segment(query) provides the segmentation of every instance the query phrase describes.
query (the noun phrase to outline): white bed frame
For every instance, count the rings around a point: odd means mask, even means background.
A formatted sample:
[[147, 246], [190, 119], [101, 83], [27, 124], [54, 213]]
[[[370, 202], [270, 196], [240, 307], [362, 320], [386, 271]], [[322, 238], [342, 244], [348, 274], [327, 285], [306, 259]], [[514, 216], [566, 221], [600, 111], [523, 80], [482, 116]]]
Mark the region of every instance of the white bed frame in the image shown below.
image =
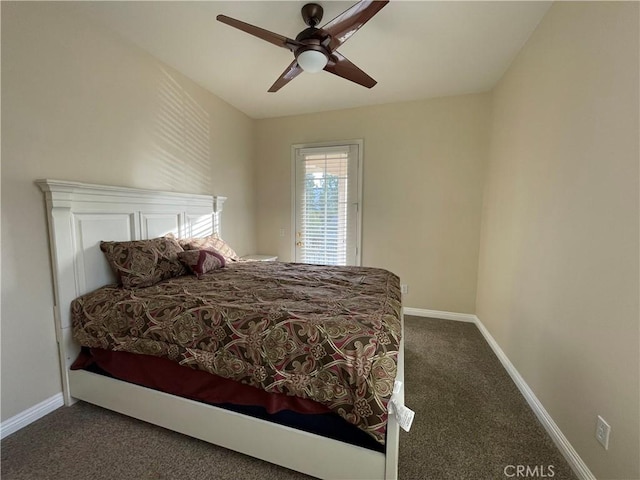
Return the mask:
[[[396, 480], [398, 467], [399, 429], [395, 416], [389, 416], [385, 454], [161, 392], [81, 370], [69, 370], [80, 349], [72, 337], [69, 305], [73, 299], [108, 283], [115, 283], [115, 278], [99, 248], [100, 240], [124, 241], [158, 237], [171, 232], [178, 237], [201, 236], [220, 231], [220, 217], [225, 197], [165, 192], [54, 180], [37, 180], [37, 184], [45, 192], [55, 295], [54, 318], [59, 351], [64, 399], [67, 406], [81, 400], [306, 474], [327, 479], [371, 480], [375, 479]], [[404, 380], [403, 341], [398, 364], [398, 379]], [[404, 392], [400, 391], [399, 400], [404, 402]]]

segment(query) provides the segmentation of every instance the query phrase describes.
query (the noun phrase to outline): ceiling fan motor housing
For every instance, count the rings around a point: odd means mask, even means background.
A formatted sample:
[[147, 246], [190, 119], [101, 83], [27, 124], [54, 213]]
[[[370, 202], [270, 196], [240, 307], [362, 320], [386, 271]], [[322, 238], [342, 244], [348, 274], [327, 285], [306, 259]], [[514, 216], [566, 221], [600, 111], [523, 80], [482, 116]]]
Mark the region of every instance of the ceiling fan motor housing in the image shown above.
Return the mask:
[[[297, 48], [294, 52], [296, 59], [304, 52], [311, 51], [316, 51], [322, 53], [328, 60], [330, 57], [330, 52], [326, 45], [328, 40], [330, 40], [329, 36], [323, 35], [324, 31], [320, 29], [311, 26], [299, 33], [296, 37], [296, 40], [304, 45]], [[315, 4], [307, 4], [306, 7]], [[304, 6], [303, 11], [304, 13]]]

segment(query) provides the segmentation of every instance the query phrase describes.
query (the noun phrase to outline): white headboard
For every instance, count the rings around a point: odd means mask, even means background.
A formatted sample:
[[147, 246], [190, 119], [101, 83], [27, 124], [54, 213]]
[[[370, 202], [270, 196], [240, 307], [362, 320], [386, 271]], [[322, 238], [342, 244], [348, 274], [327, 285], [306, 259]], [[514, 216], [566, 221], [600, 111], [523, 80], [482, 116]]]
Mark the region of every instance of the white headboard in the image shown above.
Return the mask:
[[99, 247], [101, 240], [123, 241], [153, 238], [172, 233], [178, 237], [204, 236], [215, 232], [220, 234], [220, 216], [225, 197], [167, 192], [45, 179], [36, 181], [40, 188], [45, 192], [55, 296], [54, 312], [56, 335], [59, 345], [65, 402], [70, 405], [67, 371], [79, 350], [71, 335], [70, 302], [77, 297], [109, 283], [115, 283], [115, 277]]

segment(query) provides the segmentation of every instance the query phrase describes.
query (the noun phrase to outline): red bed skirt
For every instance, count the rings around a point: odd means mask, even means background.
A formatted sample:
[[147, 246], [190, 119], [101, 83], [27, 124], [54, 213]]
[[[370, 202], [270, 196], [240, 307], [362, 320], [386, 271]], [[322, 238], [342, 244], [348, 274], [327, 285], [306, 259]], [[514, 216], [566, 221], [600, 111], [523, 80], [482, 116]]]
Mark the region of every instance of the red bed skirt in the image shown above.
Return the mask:
[[238, 405], [263, 407], [270, 415], [285, 410], [303, 414], [322, 414], [331, 412], [328, 408], [317, 402], [283, 394], [272, 393], [209, 373], [183, 366], [164, 358], [126, 352], [117, 352], [95, 348], [83, 348], [80, 354], [71, 367], [72, 370], [85, 369], [91, 370], [94, 365], [115, 378], [182, 397], [217, 405], [228, 403]]

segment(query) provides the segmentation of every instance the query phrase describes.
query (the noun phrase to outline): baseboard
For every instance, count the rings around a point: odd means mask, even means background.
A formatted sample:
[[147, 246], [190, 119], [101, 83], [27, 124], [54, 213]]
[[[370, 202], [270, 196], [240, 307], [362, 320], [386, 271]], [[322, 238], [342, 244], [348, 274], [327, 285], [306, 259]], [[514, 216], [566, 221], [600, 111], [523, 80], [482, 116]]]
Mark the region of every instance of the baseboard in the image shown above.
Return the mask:
[[404, 315], [407, 315], [432, 318], [465, 322], [476, 323], [477, 316], [471, 314], [467, 314], [444, 311], [433, 310], [408, 307], [403, 307], [403, 311]]
[[478, 317], [474, 315], [476, 325], [491, 348], [498, 358], [537, 417], [580, 480], [596, 480], [596, 478], [567, 439], [531, 389], [522, 377], [493, 337]]
[[4, 439], [6, 437], [35, 421], [52, 412], [64, 404], [62, 393], [58, 393], [34, 406], [8, 419], [0, 424], [0, 439]]

